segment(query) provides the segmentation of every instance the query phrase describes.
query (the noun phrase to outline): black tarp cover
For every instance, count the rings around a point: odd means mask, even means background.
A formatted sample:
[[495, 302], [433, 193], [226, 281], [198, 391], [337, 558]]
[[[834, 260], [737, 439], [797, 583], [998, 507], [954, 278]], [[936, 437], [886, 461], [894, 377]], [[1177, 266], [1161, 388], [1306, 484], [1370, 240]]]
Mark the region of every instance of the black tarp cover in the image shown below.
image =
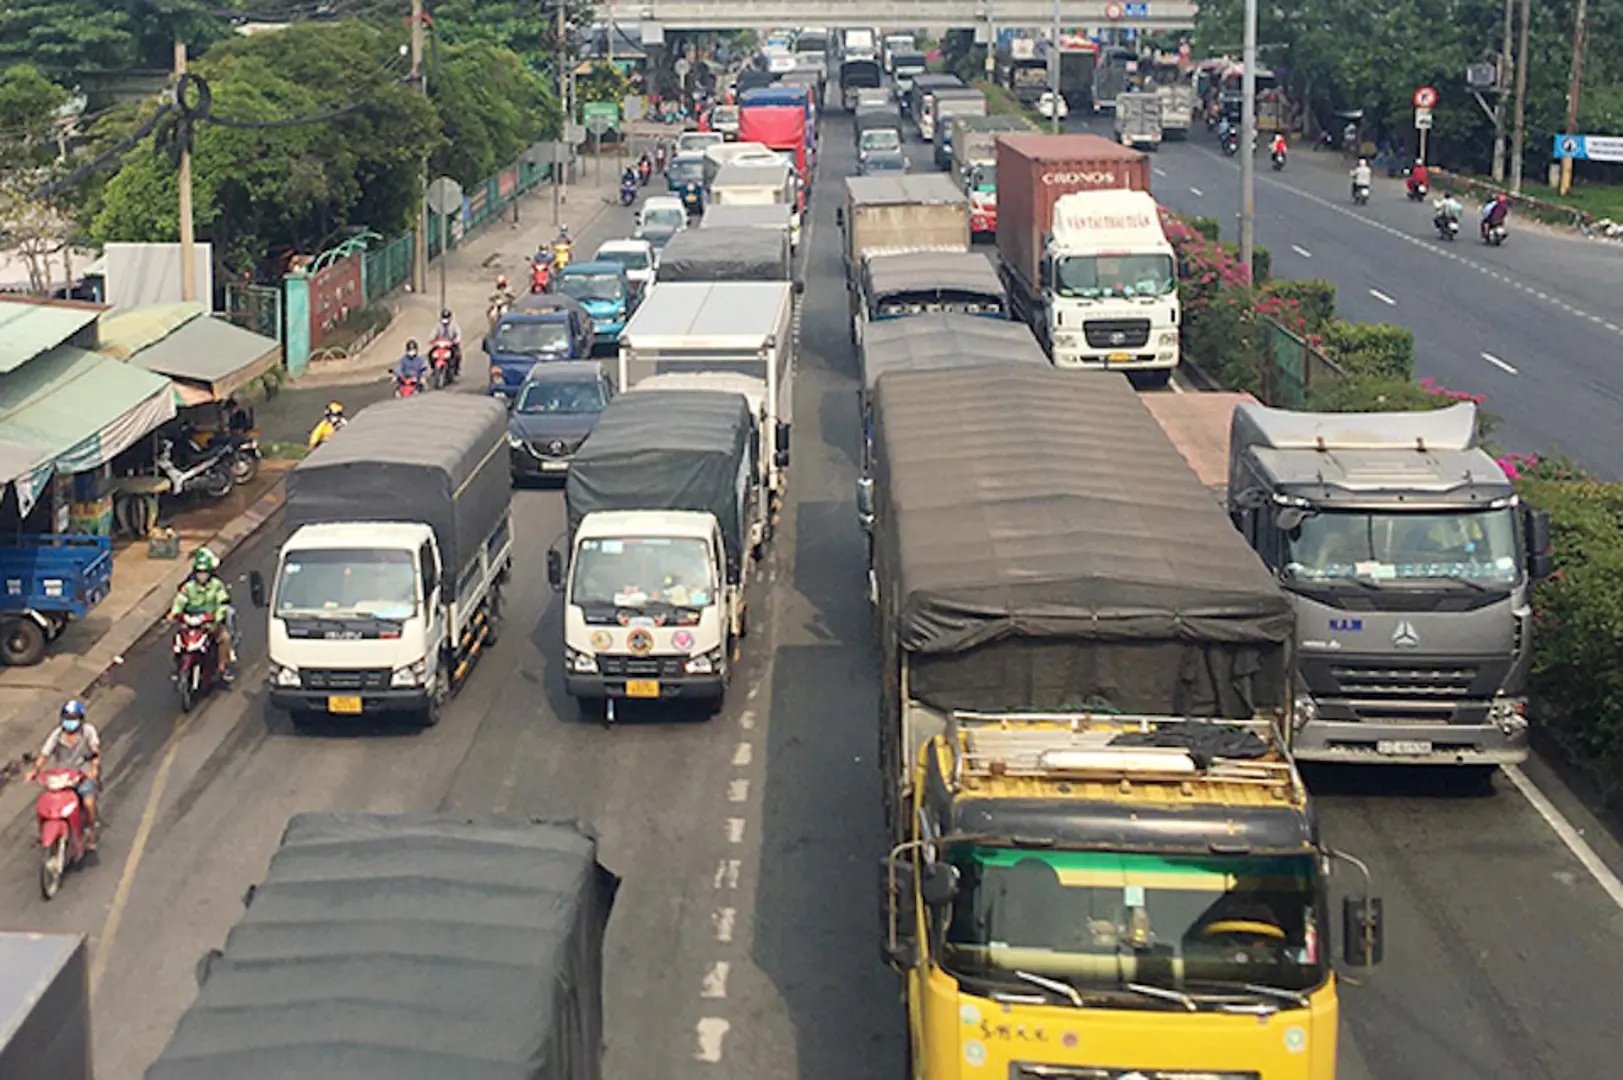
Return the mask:
[[738, 225], [684, 230], [672, 237], [660, 257], [656, 280], [666, 282], [788, 281], [794, 276], [789, 233], [755, 227]]
[[736, 577], [744, 544], [746, 492], [741, 491], [741, 475], [747, 485], [756, 476], [756, 426], [745, 397], [723, 391], [651, 390], [617, 396], [601, 413], [595, 427], [573, 459], [564, 490], [571, 536], [588, 513], [618, 510], [673, 510], [708, 511], [716, 517], [722, 530], [731, 572]]
[[1025, 323], [955, 312], [930, 312], [869, 323], [865, 328], [860, 353], [864, 389], [870, 392], [881, 375], [893, 371], [968, 367], [1009, 363], [1033, 364], [1048, 368], [1050, 361]]
[[595, 837], [582, 825], [441, 816], [312, 813], [292, 817], [262, 883], [219, 954], [212, 955], [196, 999], [145, 1080], [597, 1080], [601, 1077], [603, 938], [619, 881], [597, 862]]
[[979, 251], [960, 252], [924, 251], [866, 256], [864, 260], [869, 295], [876, 299], [906, 292], [936, 290], [981, 294], [1007, 301], [1007, 294], [1001, 279], [990, 259]]
[[453, 599], [457, 581], [508, 512], [512, 489], [506, 442], [508, 416], [504, 406], [484, 395], [438, 392], [376, 403], [366, 408], [289, 472], [284, 515], [288, 530], [306, 524], [345, 522], [421, 522], [432, 527], [448, 572], [443, 581], [449, 599]]
[[909, 695], [943, 709], [1107, 707], [1155, 715], [1244, 716], [1283, 703], [1293, 620], [1286, 598], [1119, 373], [1040, 370], [1023, 366], [887, 373], [875, 387], [876, 557], [885, 643], [906, 653]]

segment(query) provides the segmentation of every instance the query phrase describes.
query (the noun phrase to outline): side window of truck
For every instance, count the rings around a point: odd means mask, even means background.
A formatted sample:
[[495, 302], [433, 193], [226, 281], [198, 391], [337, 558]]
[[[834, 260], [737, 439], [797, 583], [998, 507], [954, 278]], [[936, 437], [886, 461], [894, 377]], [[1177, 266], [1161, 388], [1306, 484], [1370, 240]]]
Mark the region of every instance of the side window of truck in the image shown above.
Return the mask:
[[436, 559], [432, 545], [425, 541], [420, 548], [419, 556], [425, 603], [429, 601], [438, 585], [438, 573]]

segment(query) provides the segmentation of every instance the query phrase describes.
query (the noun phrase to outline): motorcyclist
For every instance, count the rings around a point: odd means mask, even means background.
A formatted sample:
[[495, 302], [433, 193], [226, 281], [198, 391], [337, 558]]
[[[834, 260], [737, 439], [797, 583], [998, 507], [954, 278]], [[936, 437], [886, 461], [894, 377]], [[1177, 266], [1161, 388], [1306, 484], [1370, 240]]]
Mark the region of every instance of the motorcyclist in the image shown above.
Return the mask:
[[1355, 168], [1351, 171], [1352, 189], [1355, 196], [1360, 189], [1368, 190], [1372, 184], [1372, 170], [1366, 159], [1360, 158]]
[[1270, 152], [1272, 156], [1284, 157], [1287, 152], [1287, 146], [1285, 138], [1282, 132], [1276, 132], [1273, 137], [1270, 148]]
[[97, 798], [101, 759], [101, 748], [99, 734], [94, 726], [85, 721], [86, 707], [82, 701], [73, 699], [64, 703], [60, 710], [58, 726], [48, 735], [24, 777], [27, 782], [34, 782], [41, 771], [51, 769], [72, 769], [83, 773], [84, 779], [76, 789], [85, 813], [85, 837], [87, 850], [96, 850]]
[[638, 174], [635, 168], [628, 165], [624, 170], [621, 177], [621, 183], [622, 187], [634, 188], [638, 182]]
[[1492, 229], [1502, 227], [1508, 216], [1510, 205], [1508, 195], [1500, 193], [1485, 204], [1483, 211], [1480, 231], [1485, 240]]
[[648, 152], [644, 151], [639, 158], [636, 168], [639, 179], [642, 183], [646, 183], [653, 170], [653, 165], [652, 160]]
[[489, 299], [489, 306], [493, 308], [499, 307], [504, 308], [510, 307], [517, 299], [516, 295], [511, 288], [507, 275], [498, 275], [494, 284], [494, 290]]
[[342, 403], [332, 400], [327, 406], [322, 418], [311, 431], [308, 444], [309, 449], [313, 450], [324, 442], [347, 423]]
[[1435, 200], [1433, 204], [1437, 219], [1459, 221], [1463, 213], [1463, 205], [1450, 193], [1446, 193], [1441, 197]]
[[450, 309], [443, 309], [440, 314], [440, 319], [435, 331], [435, 338], [451, 342], [451, 352], [449, 363], [450, 373], [454, 376], [460, 372], [461, 348], [461, 332], [459, 324]]
[[569, 234], [568, 225], [560, 225], [559, 232], [552, 242], [552, 251], [555, 262], [560, 269], [567, 264], [572, 253], [572, 241]]
[[192, 573], [181, 585], [171, 605], [170, 618], [178, 621], [184, 614], [201, 612], [213, 616], [210, 626], [217, 652], [217, 675], [228, 686], [234, 678], [233, 669], [235, 662], [232, 628], [233, 614], [229, 590], [216, 574], [219, 563], [217, 557], [205, 546], [193, 554]]
[[1409, 192], [1418, 195], [1429, 189], [1429, 169], [1423, 163], [1417, 163], [1411, 170], [1407, 180], [1407, 187]]
[[397, 361], [394, 374], [396, 381], [416, 380], [425, 384], [428, 371], [427, 359], [420, 354], [417, 340], [413, 339], [406, 342], [404, 355]]

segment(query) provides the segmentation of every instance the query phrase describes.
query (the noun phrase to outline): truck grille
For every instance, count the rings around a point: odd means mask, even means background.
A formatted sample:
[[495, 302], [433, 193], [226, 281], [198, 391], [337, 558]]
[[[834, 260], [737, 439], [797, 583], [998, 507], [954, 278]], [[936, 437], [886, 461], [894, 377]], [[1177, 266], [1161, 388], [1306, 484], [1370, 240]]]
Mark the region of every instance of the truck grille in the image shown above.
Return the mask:
[[1146, 319], [1098, 319], [1084, 321], [1084, 333], [1089, 347], [1099, 349], [1122, 349], [1142, 347], [1147, 344], [1150, 334], [1150, 321]]
[[532, 453], [539, 457], [556, 458], [567, 457], [574, 454], [583, 440], [579, 439], [537, 439], [528, 441]]
[[1373, 664], [1350, 664], [1332, 667], [1332, 674], [1342, 695], [1369, 700], [1422, 701], [1429, 699], [1451, 701], [1470, 696], [1476, 681], [1478, 670], [1475, 666], [1407, 667]]
[[1055, 1066], [1019, 1063], [1011, 1067], [1011, 1080], [1135, 1080], [1260, 1080], [1261, 1074], [1251, 1071], [1174, 1070], [1138, 1069], [1113, 1067]]
[[309, 690], [334, 691], [373, 691], [384, 690], [389, 687], [391, 673], [390, 669], [369, 669], [347, 670], [325, 669], [303, 669], [300, 673], [302, 688]]
[[600, 674], [610, 677], [658, 678], [677, 678], [683, 675], [681, 658], [643, 658], [599, 655], [597, 658]]

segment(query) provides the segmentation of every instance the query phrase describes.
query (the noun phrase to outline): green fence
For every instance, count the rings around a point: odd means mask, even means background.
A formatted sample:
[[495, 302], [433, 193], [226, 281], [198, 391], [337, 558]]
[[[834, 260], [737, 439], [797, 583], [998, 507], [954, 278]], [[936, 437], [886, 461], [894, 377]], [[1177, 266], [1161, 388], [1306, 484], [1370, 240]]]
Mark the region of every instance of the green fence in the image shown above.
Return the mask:
[[1319, 349], [1270, 318], [1259, 315], [1265, 335], [1262, 377], [1262, 398], [1267, 405], [1290, 409], [1304, 409], [1311, 391], [1345, 378], [1345, 373]]
[[284, 336], [282, 313], [282, 293], [280, 287], [227, 281], [224, 288], [225, 316], [231, 321], [249, 330], [284, 343]]

